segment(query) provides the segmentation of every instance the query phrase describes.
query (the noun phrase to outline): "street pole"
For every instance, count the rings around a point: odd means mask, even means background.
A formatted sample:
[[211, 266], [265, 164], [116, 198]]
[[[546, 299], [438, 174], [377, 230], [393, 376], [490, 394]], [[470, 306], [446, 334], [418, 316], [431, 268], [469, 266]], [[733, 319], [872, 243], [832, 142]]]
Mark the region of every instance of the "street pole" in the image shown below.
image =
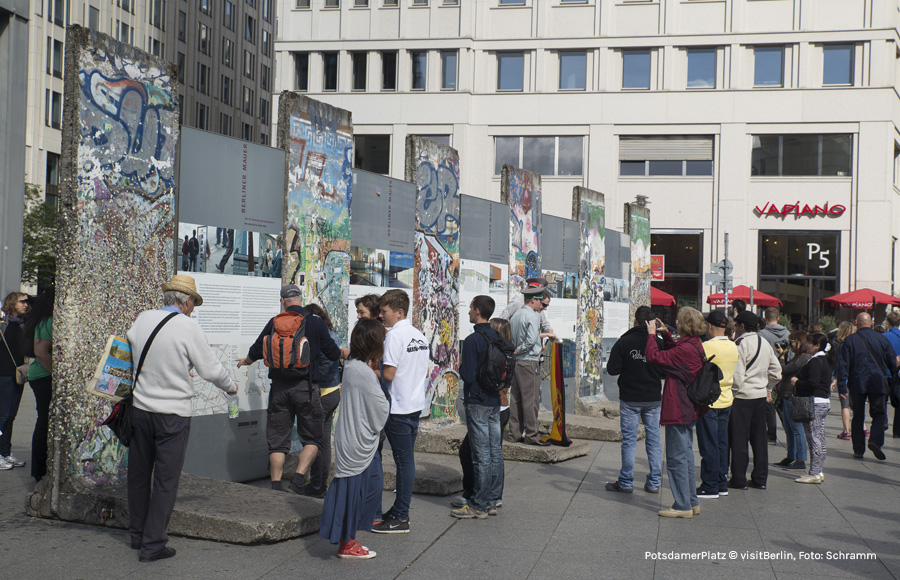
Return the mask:
[[[724, 302], [724, 311], [727, 317], [728, 309], [729, 296], [728, 289], [728, 281], [729, 277], [725, 268], [723, 268], [723, 278]], [[726, 231], [724, 238], [724, 255], [725, 265], [728, 261], [729, 251], [729, 235]]]

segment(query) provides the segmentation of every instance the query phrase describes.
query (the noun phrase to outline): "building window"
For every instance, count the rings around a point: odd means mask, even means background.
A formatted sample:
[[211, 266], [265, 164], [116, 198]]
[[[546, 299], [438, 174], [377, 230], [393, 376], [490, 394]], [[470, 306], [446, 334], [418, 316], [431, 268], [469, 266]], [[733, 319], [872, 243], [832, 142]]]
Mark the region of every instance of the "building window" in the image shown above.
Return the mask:
[[271, 91], [270, 82], [270, 68], [266, 65], [261, 65], [260, 70], [261, 71], [260, 78], [260, 88], [265, 91]]
[[262, 32], [262, 53], [266, 56], [270, 56], [271, 50], [271, 35], [265, 28]]
[[[89, 10], [89, 28], [99, 32], [99, 25], [100, 13], [98, 9], [90, 5]], [[52, 11], [49, 8], [50, 4], [48, 2], [48, 17]], [[61, 24], [58, 21], [57, 24]]]
[[411, 53], [412, 68], [411, 87], [412, 90], [425, 90], [426, 86], [427, 66], [427, 52], [423, 51], [415, 51]]
[[[60, 26], [64, 26], [64, 4], [63, 0], [48, 0], [48, 21]], [[97, 12], [98, 17], [97, 21], [99, 21], [99, 9]], [[50, 8], [50, 2], [52, 2], [52, 11]], [[92, 26], [95, 30], [98, 28]]]
[[211, 0], [198, 0], [199, 2], [199, 11], [205, 14], [210, 14], [210, 8]]
[[178, 52], [176, 56], [176, 69], [178, 81], [179, 83], [184, 84], [185, 80], [185, 75], [186, 59], [184, 53]]
[[234, 52], [234, 43], [229, 39], [223, 37], [222, 48], [222, 63], [229, 68], [233, 68]]
[[271, 22], [272, 4], [273, 0], [262, 0], [263, 18], [266, 22]]
[[186, 42], [186, 24], [187, 16], [185, 12], [179, 10], [178, 14], [177, 29], [177, 39], [182, 42]]
[[267, 134], [265, 133], [261, 133], [260, 138], [260, 144], [265, 145], [269, 145], [269, 138]]
[[352, 65], [352, 90], [357, 91], [366, 91], [367, 60], [367, 53], [363, 52], [356, 52], [351, 53]]
[[322, 53], [323, 59], [323, 91], [337, 91], [338, 75], [338, 52], [326, 52]]
[[851, 175], [852, 146], [851, 134], [804, 135], [753, 135], [751, 175], [756, 176], [838, 176], [843, 177]]
[[224, 113], [220, 113], [219, 122], [219, 133], [226, 136], [231, 136], [231, 130], [232, 118], [228, 115]]
[[210, 70], [208, 66], [198, 62], [197, 65], [197, 88], [200, 93], [205, 95], [209, 95], [209, 74]]
[[255, 35], [256, 25], [255, 18], [249, 15], [245, 15], [245, 39], [251, 43], [255, 43]]
[[712, 136], [622, 136], [619, 142], [620, 176], [711, 176], [713, 172], [713, 149], [714, 141]]
[[[665, 280], [661, 282], [654, 281], [652, 286], [674, 296], [679, 307], [686, 305], [701, 310], [702, 273], [705, 267], [703, 263], [704, 251], [702, 231], [690, 230], [657, 230], [650, 233], [651, 254], [665, 256]], [[666, 308], [659, 314], [661, 319], [670, 324], [675, 324], [677, 308]]]
[[59, 163], [60, 155], [48, 151], [46, 161], [46, 182], [45, 186], [46, 200], [52, 204], [57, 206], [58, 194], [59, 172]]
[[383, 2], [383, 6], [386, 7], [398, 7], [399, 5], [399, 0], [384, 0]]
[[354, 7], [361, 8], [367, 8], [368, 6], [368, 0], [354, 0]]
[[627, 50], [623, 51], [623, 70], [622, 89], [650, 89], [650, 83], [651, 55], [649, 49], [643, 49], [639, 50]]
[[150, 24], [160, 30], [165, 30], [165, 0], [151, 0], [150, 5]]
[[427, 0], [413, 0], [412, 5], [420, 7], [427, 6], [429, 5], [429, 1]]
[[54, 77], [62, 78], [63, 74], [63, 58], [64, 46], [61, 41], [53, 40], [52, 63], [52, 73]]
[[255, 75], [255, 54], [254, 54], [247, 50], [244, 50], [243, 65], [243, 72], [244, 76], [250, 79], [253, 79]]
[[442, 4], [445, 6], [458, 6], [459, 4], [459, 0], [443, 0]]
[[754, 48], [754, 86], [759, 87], [779, 87], [783, 86], [784, 46], [759, 46]]
[[161, 44], [159, 40], [150, 38], [149, 37], [148, 42], [150, 51], [153, 55], [158, 57], [161, 56]]
[[203, 130], [209, 130], [208, 122], [208, 118], [209, 108], [205, 104], [197, 102], [195, 112], [195, 128]]
[[441, 54], [441, 89], [452, 91], [457, 89], [457, 63], [458, 55], [457, 51], [442, 51]]
[[248, 5], [252, 7], [255, 7], [255, 0], [245, 0]]
[[130, 43], [133, 38], [133, 34], [129, 25], [123, 22], [120, 25], [118, 41], [126, 43]]
[[228, 105], [232, 105], [233, 101], [233, 80], [229, 77], [225, 75], [221, 75], [221, 94], [220, 98], [223, 104]]
[[248, 87], [243, 87], [243, 97], [242, 108], [243, 112], [249, 115], [253, 115], [254, 91]]
[[842, 45], [827, 45], [823, 46], [823, 85], [853, 85], [853, 63], [854, 45], [850, 44], [844, 44]]
[[293, 53], [295, 78], [294, 87], [295, 90], [304, 92], [308, 90], [309, 66], [309, 57], [308, 53]]
[[503, 164], [513, 165], [542, 175], [579, 176], [583, 175], [584, 140], [583, 136], [565, 137], [495, 137], [495, 175], [500, 175]]
[[381, 53], [382, 67], [382, 90], [389, 91], [394, 91], [397, 87], [397, 76], [396, 74], [398, 53], [391, 51]]
[[261, 98], [259, 101], [259, 115], [261, 122], [265, 125], [269, 123], [269, 102], [265, 99]]
[[242, 139], [246, 141], [252, 141], [253, 128], [250, 124], [246, 123], [242, 123]]
[[354, 168], [370, 171], [375, 173], [386, 174], [390, 174], [390, 149], [391, 135], [354, 135]]
[[203, 54], [209, 55], [210, 45], [210, 31], [209, 27], [201, 23], [199, 24], [198, 43], [198, 50]]
[[440, 143], [449, 147], [451, 146], [450, 139], [451, 141], [451, 135], [419, 135], [421, 138], [431, 140]]
[[223, 15], [223, 22], [224, 26], [230, 30], [234, 30], [234, 20], [235, 22], [234, 13], [235, 15], [234, 4], [229, 0], [225, 0], [224, 4]]
[[522, 91], [524, 87], [524, 52], [505, 52], [503, 53], [497, 53], [498, 74], [497, 81], [497, 91]]
[[559, 52], [559, 64], [560, 68], [559, 79], [559, 90], [585, 90], [586, 86], [586, 52], [582, 51], [576, 52]]
[[296, 0], [295, 4], [295, 8], [298, 9], [309, 9], [310, 7], [310, 0]]
[[325, 8], [339, 8], [340, 6], [340, 0], [325, 0]]
[[499, 0], [499, 5], [503, 6], [506, 5], [525, 5], [525, 0]]
[[688, 59], [687, 88], [716, 88], [716, 48], [692, 48], [687, 50]]

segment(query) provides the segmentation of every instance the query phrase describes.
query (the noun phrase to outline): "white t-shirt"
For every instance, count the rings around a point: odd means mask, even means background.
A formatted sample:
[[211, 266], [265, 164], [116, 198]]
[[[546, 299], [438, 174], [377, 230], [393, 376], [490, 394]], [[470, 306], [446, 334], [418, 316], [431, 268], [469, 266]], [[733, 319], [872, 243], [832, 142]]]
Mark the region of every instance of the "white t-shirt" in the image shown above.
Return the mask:
[[397, 368], [389, 389], [391, 397], [391, 414], [409, 414], [423, 410], [426, 403], [427, 377], [430, 355], [428, 342], [423, 334], [404, 318], [386, 331], [383, 364]]

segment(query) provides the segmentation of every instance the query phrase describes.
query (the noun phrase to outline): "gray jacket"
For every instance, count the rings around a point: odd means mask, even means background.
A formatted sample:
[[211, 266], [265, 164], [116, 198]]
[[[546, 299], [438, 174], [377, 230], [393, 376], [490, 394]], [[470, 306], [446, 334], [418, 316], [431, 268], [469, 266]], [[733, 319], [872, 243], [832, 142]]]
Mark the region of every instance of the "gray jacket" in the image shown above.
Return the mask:
[[335, 477], [350, 477], [361, 474], [370, 464], [378, 446], [379, 435], [387, 420], [390, 406], [375, 374], [366, 363], [353, 359], [344, 364], [340, 411], [336, 422], [334, 437], [335, 459]]
[[777, 324], [770, 324], [759, 330], [758, 335], [769, 343], [774, 348], [776, 344], [781, 343], [789, 342], [790, 333], [784, 326]]

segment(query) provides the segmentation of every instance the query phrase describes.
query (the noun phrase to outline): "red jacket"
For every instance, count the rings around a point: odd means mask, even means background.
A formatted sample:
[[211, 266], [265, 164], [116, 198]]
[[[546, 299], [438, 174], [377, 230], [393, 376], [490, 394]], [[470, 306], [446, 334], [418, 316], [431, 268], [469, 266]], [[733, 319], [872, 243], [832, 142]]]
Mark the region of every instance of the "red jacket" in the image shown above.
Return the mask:
[[666, 374], [662, 397], [660, 425], [687, 425], [705, 414], [708, 407], [696, 408], [687, 395], [686, 384], [692, 381], [702, 367], [702, 343], [699, 337], [684, 337], [675, 342], [668, 331], [663, 334], [665, 350], [660, 351], [653, 337], [648, 335], [646, 350], [647, 361], [660, 367]]

